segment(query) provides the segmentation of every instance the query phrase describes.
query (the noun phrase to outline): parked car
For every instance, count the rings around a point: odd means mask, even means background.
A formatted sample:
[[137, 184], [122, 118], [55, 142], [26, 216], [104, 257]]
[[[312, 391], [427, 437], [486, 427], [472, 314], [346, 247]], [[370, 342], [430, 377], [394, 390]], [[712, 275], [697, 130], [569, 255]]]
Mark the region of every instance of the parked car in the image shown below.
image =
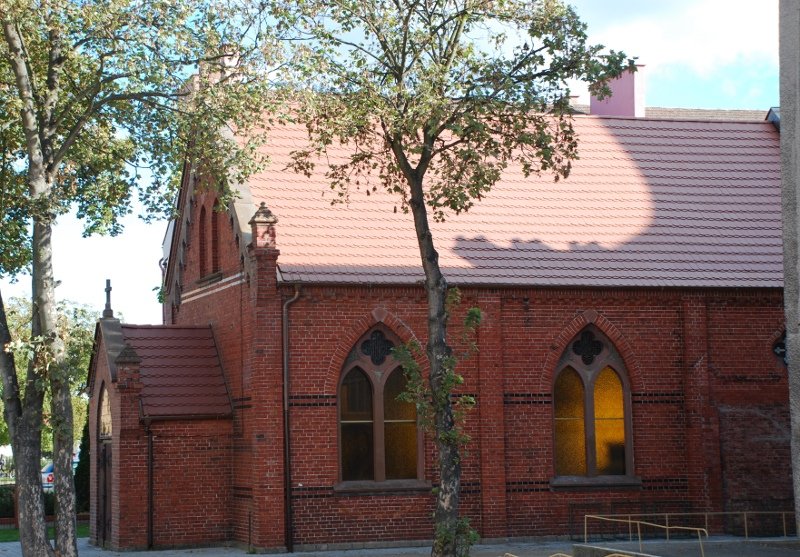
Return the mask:
[[[52, 461], [46, 464], [41, 470], [41, 480], [44, 491], [52, 491], [54, 487], [54, 465]], [[72, 463], [73, 475], [78, 463], [78, 453], [73, 454]]]
[[54, 478], [54, 466], [52, 462], [48, 462], [41, 470], [41, 474], [42, 486], [45, 491], [52, 491], [54, 486], [53, 484]]

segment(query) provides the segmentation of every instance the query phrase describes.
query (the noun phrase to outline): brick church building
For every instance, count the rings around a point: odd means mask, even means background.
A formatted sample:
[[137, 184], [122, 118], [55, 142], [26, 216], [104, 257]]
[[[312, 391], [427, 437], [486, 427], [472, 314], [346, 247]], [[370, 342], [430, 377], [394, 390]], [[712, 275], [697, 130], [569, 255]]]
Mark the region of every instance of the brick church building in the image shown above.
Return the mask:
[[[462, 308], [479, 305], [485, 315], [477, 334], [478, 352], [459, 366], [466, 380], [460, 392], [476, 397], [465, 426], [471, 438], [463, 460], [463, 510], [483, 539], [569, 535], [582, 528], [584, 514], [792, 509], [787, 376], [780, 349], [783, 335], [779, 131], [762, 113], [624, 108], [599, 105], [574, 118], [581, 150], [570, 177], [555, 183], [550, 175], [525, 179], [516, 166], [469, 212], [432, 225], [444, 274], [463, 294]], [[180, 217], [169, 225], [164, 270], [164, 325], [120, 324], [109, 307], [99, 322], [90, 373], [92, 475], [91, 542], [115, 549], [234, 543], [263, 551], [419, 543], [432, 538], [433, 487], [437, 484], [434, 448], [411, 406], [395, 399], [406, 383], [390, 348], [426, 336], [426, 303], [411, 216], [395, 209], [399, 200], [381, 191], [352, 191], [348, 204], [331, 205], [322, 163], [311, 179], [285, 169], [291, 151], [304, 145], [305, 128], [288, 125], [270, 132], [270, 167], [238, 186], [239, 199], [220, 211], [214, 194], [197, 187], [191, 166], [186, 169], [179, 201]], [[451, 339], [459, 339], [458, 315], [451, 320]]]

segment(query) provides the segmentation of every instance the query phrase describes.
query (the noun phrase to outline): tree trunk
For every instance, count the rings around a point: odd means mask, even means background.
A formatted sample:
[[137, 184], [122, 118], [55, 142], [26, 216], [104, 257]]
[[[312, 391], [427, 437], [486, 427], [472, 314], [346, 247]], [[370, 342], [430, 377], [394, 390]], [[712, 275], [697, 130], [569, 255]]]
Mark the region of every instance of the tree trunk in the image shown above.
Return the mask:
[[52, 263], [52, 227], [49, 215], [42, 216], [36, 215], [33, 220], [33, 241], [32, 282], [33, 286], [32, 331], [46, 340], [46, 350], [50, 360], [47, 373], [51, 387], [51, 407], [53, 419], [54, 451], [54, 489], [56, 500], [56, 550], [60, 557], [77, 557], [77, 546], [75, 526], [75, 500], [72, 473], [73, 424], [71, 398], [68, 372], [63, 368], [65, 356], [63, 341], [58, 334], [56, 318], [55, 284]]
[[10, 440], [15, 437], [18, 426], [18, 422], [21, 418], [22, 412], [21, 403], [19, 395], [19, 387], [16, 374], [16, 367], [13, 355], [5, 351], [4, 347], [12, 341], [1, 291], [0, 293], [0, 374], [3, 386], [3, 408], [4, 418], [8, 427]]
[[54, 557], [55, 554], [47, 538], [44, 503], [40, 470], [41, 448], [41, 413], [26, 411], [18, 428], [17, 434], [12, 441], [16, 471], [16, 484], [18, 499], [18, 516], [21, 548], [23, 557]]
[[19, 400], [18, 390], [9, 395], [17, 397], [17, 406], [22, 409], [21, 418], [12, 435], [12, 443], [17, 469], [17, 483], [19, 496], [20, 536], [23, 554], [38, 557], [53, 555], [46, 533], [40, 472], [42, 412], [45, 388], [42, 382], [46, 376], [50, 379], [53, 398], [53, 415], [63, 421], [55, 424], [54, 471], [58, 515], [57, 524], [58, 529], [57, 546], [61, 557], [77, 556], [74, 522], [75, 501], [71, 463], [72, 441], [72, 410], [69, 395], [69, 379], [63, 369], [64, 347], [58, 335], [56, 320], [55, 287], [53, 275], [51, 225], [54, 217], [50, 208], [54, 176], [58, 166], [53, 159], [55, 150], [52, 142], [56, 136], [53, 111], [60, 92], [58, 75], [65, 59], [62, 55], [60, 30], [57, 25], [50, 26], [48, 38], [50, 45], [46, 95], [37, 99], [22, 36], [16, 23], [3, 11], [3, 33], [8, 49], [8, 61], [14, 73], [17, 91], [21, 102], [20, 121], [24, 132], [27, 156], [27, 182], [31, 199], [33, 228], [32, 245], [32, 339], [43, 338], [44, 350], [33, 359], [28, 369], [24, 407]]
[[71, 395], [68, 380], [51, 381], [52, 389], [52, 402], [53, 416], [57, 416], [58, 423], [54, 425], [54, 488], [56, 499], [55, 509], [56, 515], [55, 529], [56, 533], [55, 543], [58, 554], [64, 557], [70, 557], [77, 556], [76, 522], [76, 508], [74, 483], [72, 463], [73, 445], [73, 421]]
[[[18, 499], [18, 517], [22, 554], [27, 557], [54, 556], [54, 554], [47, 539], [43, 496], [40, 471], [43, 392], [36, 384], [33, 372], [29, 369], [24, 409], [21, 402], [13, 356], [0, 349], [0, 373], [2, 377], [4, 397], [4, 416], [7, 422], [11, 439], [16, 471], [16, 484]], [[0, 345], [3, 346], [12, 340], [8, 328], [2, 297], [0, 297]]]
[[[795, 509], [800, 505], [800, 284], [798, 244], [800, 240], [800, 189], [798, 185], [800, 179], [800, 93], [800, 4], [795, 0], [780, 0], [780, 80], [782, 196], [784, 259], [784, 300], [786, 323], [786, 345], [789, 375], [789, 395], [791, 430], [791, 447]], [[800, 533], [800, 512], [795, 511], [796, 531]]]
[[52, 414], [58, 421], [54, 426], [54, 453], [53, 457], [54, 467], [54, 488], [56, 499], [55, 509], [56, 515], [55, 532], [56, 530], [55, 544], [58, 554], [63, 557], [70, 557], [77, 556], [76, 520], [76, 506], [72, 459], [74, 442], [73, 437], [73, 412], [69, 380], [51, 381], [52, 391]]
[[430, 385], [434, 408], [434, 432], [439, 462], [440, 484], [438, 488], [434, 518], [435, 531], [431, 557], [455, 557], [459, 555], [459, 548], [464, 547], [459, 520], [461, 465], [458, 437], [455, 433], [455, 423], [450, 391], [445, 376], [450, 371], [452, 351], [447, 342], [447, 283], [441, 271], [429, 226], [421, 179], [409, 179], [411, 194], [411, 206], [425, 278], [425, 284], [428, 306], [428, 332], [427, 355], [430, 367]]

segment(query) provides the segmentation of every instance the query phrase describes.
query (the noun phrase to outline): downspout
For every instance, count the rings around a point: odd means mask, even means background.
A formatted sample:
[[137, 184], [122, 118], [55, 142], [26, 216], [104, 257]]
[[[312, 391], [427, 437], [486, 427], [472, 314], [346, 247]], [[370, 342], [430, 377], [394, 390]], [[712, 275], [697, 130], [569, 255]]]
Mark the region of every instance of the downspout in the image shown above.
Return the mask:
[[293, 553], [293, 532], [291, 494], [291, 457], [290, 434], [289, 393], [289, 306], [298, 300], [300, 296], [300, 286], [295, 283], [295, 291], [293, 297], [285, 301], [282, 308], [282, 344], [283, 366], [283, 415], [284, 437], [284, 454], [285, 516], [285, 545], [289, 553]]
[[147, 549], [152, 551], [154, 543], [154, 530], [153, 526], [154, 518], [154, 466], [153, 443], [153, 434], [150, 425], [150, 419], [145, 419], [145, 429], [147, 436], [147, 530]]

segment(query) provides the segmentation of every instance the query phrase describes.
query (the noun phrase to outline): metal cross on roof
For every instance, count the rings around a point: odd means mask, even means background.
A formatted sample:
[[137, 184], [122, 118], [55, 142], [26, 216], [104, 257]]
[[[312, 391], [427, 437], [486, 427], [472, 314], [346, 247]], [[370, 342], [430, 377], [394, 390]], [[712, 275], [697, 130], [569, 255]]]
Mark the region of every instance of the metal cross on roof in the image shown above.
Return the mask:
[[110, 279], [106, 279], [106, 285], [105, 289], [106, 295], [106, 303], [102, 315], [103, 318], [113, 318], [114, 316], [113, 311], [111, 307], [111, 292], [112, 288]]

